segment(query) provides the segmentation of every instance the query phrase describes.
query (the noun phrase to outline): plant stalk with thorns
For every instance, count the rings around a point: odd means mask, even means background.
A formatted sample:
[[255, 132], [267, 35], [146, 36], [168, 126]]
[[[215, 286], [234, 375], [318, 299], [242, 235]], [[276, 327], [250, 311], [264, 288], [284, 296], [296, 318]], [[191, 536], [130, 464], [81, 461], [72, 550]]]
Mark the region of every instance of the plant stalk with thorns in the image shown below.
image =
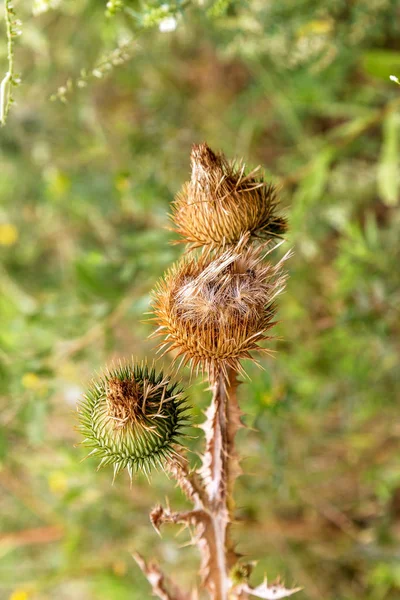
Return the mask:
[[164, 353], [171, 351], [180, 362], [178, 370], [185, 364], [208, 379], [213, 394], [204, 422], [205, 448], [199, 469], [192, 469], [186, 456], [184, 428], [190, 414], [182, 391], [169, 375], [157, 374], [154, 366], [122, 364], [94, 382], [79, 406], [80, 430], [91, 454], [100, 458], [100, 466], [113, 465], [114, 475], [126, 467], [131, 478], [138, 469], [148, 474], [152, 467], [161, 466], [179, 485], [192, 506], [191, 510], [179, 513], [158, 504], [150, 513], [151, 522], [158, 533], [166, 523], [181, 524], [190, 528], [201, 555], [200, 588], [185, 592], [166, 577], [155, 562], [147, 562], [138, 554], [133, 555], [151, 585], [153, 594], [163, 600], [194, 600], [204, 590], [212, 600], [246, 600], [251, 597], [276, 600], [290, 596], [301, 588], [286, 589], [279, 581], [269, 585], [267, 580], [255, 587], [250, 584], [251, 568], [235, 550], [230, 531], [234, 518], [233, 488], [240, 471], [239, 458], [235, 449], [235, 436], [241, 426], [241, 413], [237, 398], [238, 376], [244, 373], [241, 359], [252, 358], [254, 351], [269, 352], [259, 344], [269, 339], [276, 309], [276, 298], [284, 288], [286, 276], [282, 268], [288, 253], [275, 265], [266, 260], [274, 240], [281, 238], [287, 228], [286, 219], [277, 214], [278, 202], [275, 187], [265, 182], [258, 168], [246, 175], [244, 164], [229, 163], [222, 154], [216, 154], [205, 144], [193, 146], [191, 157], [192, 175], [174, 201], [172, 218], [175, 230], [187, 245], [187, 253], [167, 273], [155, 290], [153, 298], [154, 319], [158, 326], [154, 334], [163, 338], [160, 346]]

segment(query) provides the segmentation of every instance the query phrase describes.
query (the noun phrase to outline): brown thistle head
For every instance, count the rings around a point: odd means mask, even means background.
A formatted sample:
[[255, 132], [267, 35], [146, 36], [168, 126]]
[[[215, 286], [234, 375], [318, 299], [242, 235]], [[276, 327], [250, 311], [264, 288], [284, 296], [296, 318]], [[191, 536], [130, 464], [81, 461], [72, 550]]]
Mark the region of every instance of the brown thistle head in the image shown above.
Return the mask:
[[251, 350], [262, 350], [259, 345], [264, 339], [269, 339], [268, 332], [274, 324], [275, 298], [284, 287], [285, 277], [281, 269], [281, 262], [275, 265], [263, 261], [262, 248], [249, 247], [245, 249], [239, 246], [228, 250], [216, 257], [204, 254], [197, 258], [187, 256], [172, 267], [155, 291], [153, 305], [158, 327], [156, 334], [165, 335], [165, 341], [160, 347], [177, 350], [178, 356], [183, 355], [183, 362], [191, 362], [192, 368], [209, 371], [211, 377], [220, 372], [226, 373], [228, 367], [240, 370], [240, 359], [251, 358]]
[[263, 181], [259, 168], [246, 175], [244, 164], [229, 163], [223, 154], [216, 154], [204, 143], [193, 146], [191, 156], [192, 175], [190, 181], [185, 183], [174, 200], [172, 219], [176, 230], [192, 248], [204, 246], [210, 249], [219, 249], [229, 245], [238, 243], [242, 236], [248, 233], [252, 236], [266, 239], [282, 236], [287, 228], [286, 219], [277, 214], [277, 198], [274, 186]]

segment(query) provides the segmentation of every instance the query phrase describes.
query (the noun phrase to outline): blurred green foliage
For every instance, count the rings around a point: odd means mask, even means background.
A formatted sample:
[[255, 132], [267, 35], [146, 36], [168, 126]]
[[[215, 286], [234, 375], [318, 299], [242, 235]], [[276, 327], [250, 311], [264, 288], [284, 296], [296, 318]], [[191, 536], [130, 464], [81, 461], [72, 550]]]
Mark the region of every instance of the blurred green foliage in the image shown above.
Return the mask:
[[[294, 247], [287, 290], [280, 300], [276, 359], [263, 361], [265, 372], [249, 366], [251, 381], [241, 387], [241, 400], [249, 428], [238, 436], [245, 474], [237, 484], [238, 526], [234, 528], [239, 550], [260, 561], [255, 574], [281, 575], [305, 588], [298, 600], [393, 600], [400, 595], [399, 553], [400, 529], [399, 405], [400, 287], [399, 125], [400, 89], [387, 77], [400, 74], [399, 0], [344, 1], [285, 0], [177, 1], [173, 3], [85, 0], [16, 0], [15, 15], [22, 20], [22, 34], [14, 43], [14, 67], [23, 82], [12, 90], [15, 102], [0, 133], [0, 384], [1, 406], [0, 453], [0, 598], [16, 600], [109, 600], [150, 598], [149, 587], [128, 554], [132, 548], [157, 557], [188, 587], [196, 578], [197, 553], [171, 527], [159, 541], [148, 522], [148, 509], [167, 494], [177, 506], [185, 501], [164, 476], [156, 474], [151, 487], [139, 477], [130, 489], [127, 477], [121, 476], [112, 488], [110, 471], [97, 472], [77, 444], [75, 402], [94, 370], [120, 356], [154, 356], [154, 345], [146, 339], [151, 327], [143, 321], [153, 283], [180, 253], [166, 227], [169, 202], [188, 176], [190, 144], [204, 140], [230, 157], [243, 156], [251, 167], [262, 163], [271, 179], [282, 186], [281, 196], [292, 226], [286, 247]], [[189, 389], [198, 423], [207, 398], [203, 384], [197, 383]], [[5, 28], [1, 21], [0, 68], [8, 70]]]

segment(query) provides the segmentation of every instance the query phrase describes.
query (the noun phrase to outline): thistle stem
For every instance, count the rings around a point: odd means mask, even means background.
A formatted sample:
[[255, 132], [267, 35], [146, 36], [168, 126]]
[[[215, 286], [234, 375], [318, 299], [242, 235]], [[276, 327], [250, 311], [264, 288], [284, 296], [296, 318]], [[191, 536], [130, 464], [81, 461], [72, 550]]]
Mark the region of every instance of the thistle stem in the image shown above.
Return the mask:
[[207, 497], [207, 510], [211, 519], [213, 540], [212, 548], [213, 552], [209, 559], [206, 577], [212, 600], [228, 600], [230, 583], [229, 572], [237, 558], [229, 538], [229, 529], [233, 515], [233, 502], [232, 493], [234, 481], [238, 473], [236, 454], [234, 448], [234, 438], [237, 430], [240, 425], [240, 415], [236, 399], [236, 391], [237, 383], [235, 370], [229, 369], [227, 374], [219, 373], [212, 382], [213, 398], [207, 413], [207, 420], [204, 426], [206, 434], [206, 448], [200, 473], [203, 479]]
[[[193, 526], [196, 533], [194, 537], [202, 558], [201, 573], [203, 583], [210, 593], [211, 600], [236, 600], [245, 596], [240, 596], [231, 588], [230, 571], [238, 558], [232, 547], [229, 535], [229, 528], [233, 518], [234, 504], [232, 494], [235, 478], [240, 472], [234, 445], [235, 434], [240, 426], [240, 412], [236, 401], [237, 374], [234, 370], [230, 369], [212, 378], [211, 385], [213, 392], [212, 400], [207, 412], [207, 419], [203, 427], [206, 434], [206, 447], [203, 458], [202, 468], [197, 472], [191, 472], [186, 461], [177, 456], [168, 463], [167, 470], [176, 481], [186, 496], [194, 505], [194, 510], [183, 513], [171, 512], [169, 508], [156, 507], [150, 515], [151, 521], [158, 533], [162, 525], [168, 523], [182, 523]], [[161, 595], [167, 593], [159, 569], [152, 564], [150, 570], [140, 559], [136, 560], [149, 580], [153, 579], [153, 593], [163, 599], [175, 600], [176, 596]]]

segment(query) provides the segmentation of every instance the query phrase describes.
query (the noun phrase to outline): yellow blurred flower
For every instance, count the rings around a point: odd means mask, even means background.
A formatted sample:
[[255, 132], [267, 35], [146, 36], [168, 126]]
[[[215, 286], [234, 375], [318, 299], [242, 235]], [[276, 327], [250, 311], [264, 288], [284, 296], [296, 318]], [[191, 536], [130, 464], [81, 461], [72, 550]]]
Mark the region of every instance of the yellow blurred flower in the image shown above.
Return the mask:
[[22, 381], [22, 385], [27, 389], [37, 389], [41, 387], [42, 383], [40, 379], [35, 373], [30, 372], [23, 374]]
[[332, 28], [332, 24], [331, 20], [325, 19], [320, 19], [318, 20], [312, 20], [306, 23], [297, 29], [297, 33], [298, 37], [304, 37], [312, 35], [319, 35], [326, 34], [330, 32]]
[[28, 600], [30, 596], [30, 594], [25, 590], [21, 589], [17, 589], [9, 596], [9, 600]]
[[47, 389], [47, 383], [36, 374], [32, 372], [28, 372], [23, 375], [21, 380], [22, 384], [25, 389], [30, 390], [37, 392], [45, 392]]
[[276, 404], [283, 399], [285, 393], [285, 389], [283, 385], [280, 384], [280, 385], [273, 386], [275, 387], [270, 391], [265, 393], [262, 397], [263, 404], [267, 406], [272, 406]]
[[17, 241], [18, 237], [18, 231], [16, 227], [10, 223], [4, 223], [0, 225], [0, 245], [5, 246], [11, 246]]
[[77, 364], [72, 362], [65, 362], [59, 366], [58, 371], [58, 376], [70, 382], [76, 383], [80, 378], [80, 373], [78, 369]]
[[117, 190], [121, 193], [125, 192], [130, 189], [130, 180], [129, 175], [125, 174], [120, 174], [115, 177], [115, 186]]
[[68, 481], [66, 475], [61, 471], [52, 471], [48, 477], [48, 483], [50, 491], [54, 494], [60, 495], [64, 493], [68, 490]]
[[47, 188], [51, 196], [58, 198], [64, 196], [69, 190], [71, 186], [71, 182], [69, 177], [64, 173], [54, 167], [49, 167], [51, 168], [47, 169], [45, 174], [47, 181]]
[[270, 392], [266, 392], [262, 397], [262, 401], [264, 405], [269, 406], [273, 405], [275, 403], [275, 399], [272, 393]]
[[121, 576], [121, 577], [125, 575], [127, 571], [127, 567], [126, 562], [122, 560], [118, 560], [113, 563], [112, 566], [113, 571], [117, 576]]

